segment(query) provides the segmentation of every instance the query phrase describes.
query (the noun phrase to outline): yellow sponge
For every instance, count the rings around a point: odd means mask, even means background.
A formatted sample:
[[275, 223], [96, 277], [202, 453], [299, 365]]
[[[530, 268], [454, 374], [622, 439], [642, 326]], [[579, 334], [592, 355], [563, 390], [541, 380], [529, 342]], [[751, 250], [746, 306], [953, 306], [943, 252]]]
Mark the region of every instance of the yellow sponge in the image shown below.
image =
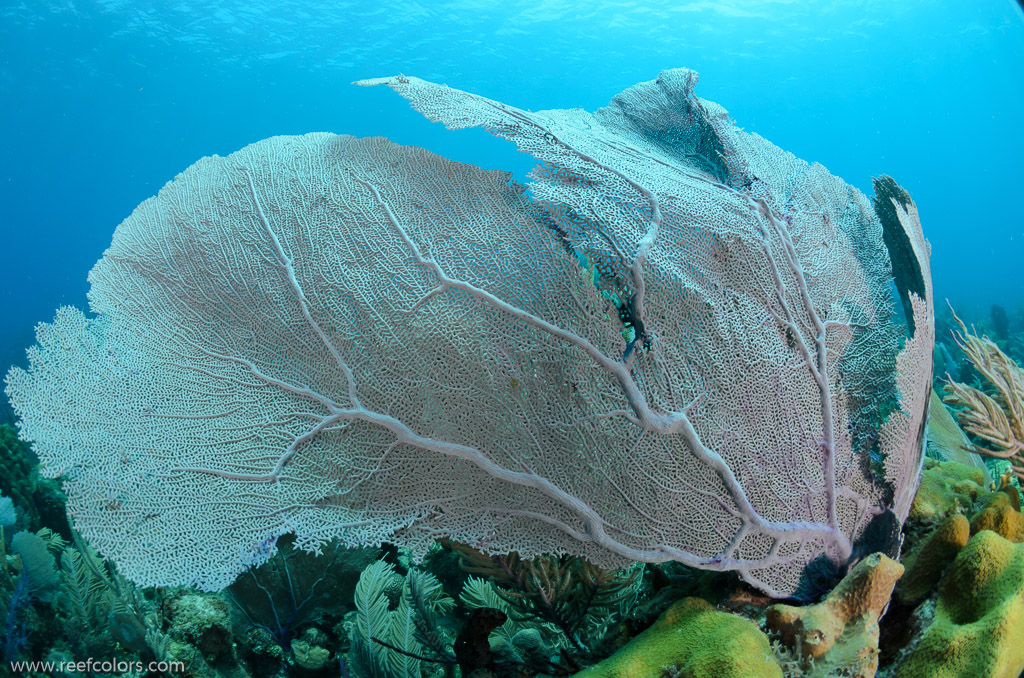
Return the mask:
[[1014, 501], [1017, 497], [1015, 488], [1009, 487], [1010, 492], [996, 492], [989, 499], [983, 509], [972, 518], [970, 525], [972, 534], [976, 534], [984, 530], [991, 530], [1008, 540], [1015, 543], [1024, 543], [1024, 514], [1021, 514]]
[[922, 474], [920, 486], [912, 504], [910, 512], [911, 519], [927, 523], [940, 522], [952, 513], [966, 511], [980, 498], [985, 498], [991, 493], [985, 486], [986, 480], [983, 472], [977, 468], [953, 462], [941, 462], [936, 464], [927, 459], [925, 469]]
[[609, 658], [576, 675], [576, 678], [663, 678], [669, 668], [681, 678], [783, 678], [782, 669], [772, 653], [767, 636], [752, 622], [740, 616], [716, 610], [703, 599], [687, 598], [675, 603], [650, 627]]
[[794, 650], [808, 676], [833, 675], [873, 677], [877, 674], [879, 659], [879, 619], [889, 602], [894, 586], [904, 572], [904, 567], [881, 553], [875, 553], [858, 562], [822, 603], [803, 607], [775, 604], [768, 609], [766, 624], [771, 631], [779, 634], [782, 644]]
[[927, 596], [934, 586], [939, 580], [943, 572], [953, 561], [957, 554], [968, 542], [971, 532], [971, 527], [966, 517], [960, 514], [952, 514], [930, 534], [925, 541], [917, 545], [902, 561], [907, 571], [897, 585], [896, 590], [901, 600], [907, 603], [915, 603]]
[[984, 530], [973, 536], [959, 554], [940, 584], [934, 619], [911, 656], [897, 671], [896, 678], [1017, 678], [1024, 669], [1024, 545], [1014, 544], [991, 530]]

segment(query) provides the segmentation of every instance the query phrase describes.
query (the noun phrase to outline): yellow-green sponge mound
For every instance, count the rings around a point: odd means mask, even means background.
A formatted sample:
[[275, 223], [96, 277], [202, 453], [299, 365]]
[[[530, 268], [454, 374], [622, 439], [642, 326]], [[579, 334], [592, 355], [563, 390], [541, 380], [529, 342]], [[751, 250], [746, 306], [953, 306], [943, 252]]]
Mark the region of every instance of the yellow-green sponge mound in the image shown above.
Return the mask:
[[911, 656], [897, 672], [897, 678], [1017, 678], [1024, 669], [1024, 545], [1014, 544], [989, 529], [974, 535], [959, 554], [940, 584], [935, 617]]
[[925, 523], [938, 523], [953, 513], [967, 511], [980, 499], [986, 499], [991, 493], [987, 488], [984, 472], [980, 469], [953, 462], [944, 462], [936, 463], [930, 459], [926, 459], [919, 487], [910, 510], [910, 518]]
[[771, 650], [767, 636], [752, 622], [739, 616], [717, 610], [702, 599], [686, 598], [675, 603], [650, 627], [609, 658], [576, 675], [576, 678], [661, 678], [666, 675], [666, 667], [672, 667], [673, 673], [681, 678], [782, 678], [783, 673]]

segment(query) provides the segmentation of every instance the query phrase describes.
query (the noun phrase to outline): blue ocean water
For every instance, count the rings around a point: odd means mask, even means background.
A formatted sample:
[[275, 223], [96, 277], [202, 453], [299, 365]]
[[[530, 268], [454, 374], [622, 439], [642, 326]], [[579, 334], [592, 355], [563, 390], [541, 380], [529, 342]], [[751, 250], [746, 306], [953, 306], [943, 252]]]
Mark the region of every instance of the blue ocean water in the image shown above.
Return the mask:
[[4, 0], [0, 5], [0, 218], [4, 255], [0, 273], [0, 374], [23, 359], [35, 323], [50, 320], [59, 304], [86, 306], [86, 274], [105, 249], [117, 224], [138, 204], [202, 155], [227, 154], [267, 136], [317, 131], [386, 136], [399, 143], [421, 145], [451, 158], [526, 175], [531, 159], [479, 130], [451, 132], [426, 121], [387, 89], [349, 86], [356, 79], [402, 73], [442, 82], [523, 108], [599, 108], [617, 92], [668, 67], [687, 66], [702, 73], [697, 93], [726, 107], [740, 125], [829, 170], [870, 194], [871, 176], [890, 173], [916, 198], [932, 249], [936, 294], [982, 314], [995, 301], [1012, 309], [1023, 302], [1024, 214], [1020, 206], [1024, 150], [1024, 12], [1012, 0], [870, 0], [834, 2], [743, 0], [681, 2], [473, 0], [398, 2], [99, 0]]

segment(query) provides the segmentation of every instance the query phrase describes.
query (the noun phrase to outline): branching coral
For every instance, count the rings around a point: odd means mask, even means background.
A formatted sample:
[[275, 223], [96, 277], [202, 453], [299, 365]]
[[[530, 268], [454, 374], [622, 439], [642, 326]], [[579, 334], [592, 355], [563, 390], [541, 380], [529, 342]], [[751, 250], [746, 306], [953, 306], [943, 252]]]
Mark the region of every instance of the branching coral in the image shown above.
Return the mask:
[[351, 648], [347, 656], [358, 674], [372, 678], [420, 675], [423, 662], [453, 666], [459, 663], [456, 655], [450, 648], [453, 644], [452, 633], [441, 620], [454, 606], [454, 600], [447, 595], [434, 575], [426, 571], [410, 570], [401, 585], [401, 595], [396, 609], [390, 611], [387, 590], [396, 579], [395, 566], [381, 559], [365, 568], [359, 578], [354, 594], [356, 614], [350, 629]]
[[332, 569], [341, 551], [336, 544], [331, 544], [323, 557], [296, 549], [290, 543], [280, 545], [279, 550], [267, 563], [248, 571], [247, 575], [234, 583], [229, 589], [230, 599], [242, 614], [250, 626], [266, 630], [283, 649], [291, 649], [291, 642], [302, 625], [316, 618], [321, 611], [336, 576]]
[[953, 313], [961, 329], [953, 332], [956, 342], [986, 382], [982, 390], [948, 379], [944, 389], [944, 402], [958, 408], [957, 417], [962, 427], [982, 442], [973, 446], [973, 451], [981, 455], [1010, 460], [1016, 478], [1024, 478], [1024, 370], [1004, 353], [995, 342], [984, 335], [979, 336], [972, 326], [971, 330]]
[[512, 618], [541, 620], [557, 627], [577, 650], [586, 651], [579, 635], [591, 626], [600, 615], [606, 622], [618, 605], [629, 600], [635, 594], [635, 586], [640, 570], [636, 567], [619, 570], [604, 570], [581, 558], [565, 556], [543, 556], [528, 560], [521, 559], [517, 553], [505, 555], [486, 555], [466, 545], [450, 544], [459, 555], [463, 569], [467, 572], [487, 576], [494, 585], [494, 592], [512, 608]]
[[67, 544], [57, 535], [46, 530], [39, 533], [48, 541], [50, 549], [60, 554], [60, 590], [56, 602], [63, 620], [66, 639], [79, 655], [88, 656], [112, 651], [112, 640], [126, 648], [139, 652], [150, 653], [158, 660], [163, 660], [170, 641], [162, 629], [162, 618], [147, 615], [147, 607], [142, 592], [116, 571], [72, 530], [73, 544]]

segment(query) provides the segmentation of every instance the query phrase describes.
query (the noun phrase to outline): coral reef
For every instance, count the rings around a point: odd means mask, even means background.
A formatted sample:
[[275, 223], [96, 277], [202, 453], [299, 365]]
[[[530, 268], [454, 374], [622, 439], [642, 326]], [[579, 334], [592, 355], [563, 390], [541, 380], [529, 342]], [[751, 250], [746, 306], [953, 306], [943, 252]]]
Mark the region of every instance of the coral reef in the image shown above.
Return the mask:
[[984, 471], [974, 466], [968, 466], [954, 462], [936, 462], [930, 459], [925, 459], [919, 487], [911, 506], [909, 517], [918, 524], [935, 525], [954, 513], [969, 511], [979, 499], [986, 499], [991, 493], [987, 486]]
[[942, 574], [971, 536], [982, 529], [999, 528], [1008, 536], [1018, 519], [1007, 513], [1017, 496], [1015, 488], [1006, 486], [997, 491], [992, 483], [988, 483], [983, 469], [950, 461], [941, 462], [926, 458], [919, 488], [910, 510], [910, 520], [905, 527], [905, 539], [902, 551], [906, 573], [895, 589], [902, 604], [915, 605], [933, 591]]
[[379, 549], [346, 549], [336, 542], [325, 544], [318, 553], [303, 550], [296, 547], [292, 538], [286, 537], [277, 541], [275, 554], [265, 563], [248, 571], [227, 589], [228, 596], [249, 626], [265, 629], [283, 649], [288, 650], [293, 639], [307, 625], [319, 620], [326, 614], [339, 618], [343, 615], [344, 601], [351, 601], [360, 572], [379, 557]]
[[[1024, 545], [1024, 525], [1018, 489], [1004, 477], [992, 483], [981, 467], [927, 459], [906, 527], [902, 566], [879, 553], [863, 558], [822, 601], [801, 607], [777, 604], [743, 584], [735, 574], [693, 569], [674, 563], [605, 570], [574, 556], [543, 556], [526, 561], [517, 554], [490, 555], [451, 541], [432, 548], [421, 563], [396, 548], [347, 549], [331, 541], [317, 553], [301, 550], [289, 536], [267, 544], [272, 554], [223, 593], [202, 593], [190, 588], [139, 589], [124, 579], [72, 530], [70, 542], [46, 527], [0, 538], [0, 619], [5, 625], [5, 658], [70, 660], [78, 657], [109, 656], [179, 662], [173, 674], [197, 678], [469, 678], [648, 676], [652, 678], [756, 676], [807, 678], [832, 675], [901, 678], [912, 676], [1015, 676], [1022, 666], [1020, 629], [1024, 626]], [[929, 432], [933, 452], [964, 438], [952, 421]], [[21, 523], [33, 514], [12, 503]], [[31, 476], [19, 482], [31, 488]]]
[[[929, 459], [910, 512], [904, 552], [905, 573], [881, 630], [877, 621], [900, 567], [879, 554], [863, 559], [821, 603], [801, 607], [776, 605], [742, 585], [734, 574], [694, 570], [674, 563], [610, 571], [570, 556], [523, 559], [516, 554], [487, 555], [460, 543], [433, 548], [420, 565], [396, 548], [349, 550], [331, 541], [318, 554], [298, 549], [290, 537], [275, 541], [269, 561], [251, 569], [223, 594], [200, 593], [192, 589], [136, 590], [73, 533], [73, 544], [49, 530], [19, 534], [0, 583], [9, 631], [6, 652], [21, 659], [112, 655], [182, 662], [180, 674], [197, 678], [279, 678], [289, 675], [371, 678], [463, 676], [506, 678], [581, 675], [720, 676], [741, 675], [871, 675], [883, 655], [882, 675], [892, 675], [911, 660], [926, 670], [962, 643], [1005, 664], [1013, 639], [990, 634], [964, 640], [966, 631], [954, 599], [968, 575], [954, 575], [949, 565], [972, 533], [1021, 539], [1022, 521], [1016, 487], [989, 483], [983, 468]], [[987, 625], [1014, 611], [994, 603], [1012, 596], [1012, 567], [999, 584], [972, 585], [992, 609], [970, 602]], [[933, 451], [962, 436], [954, 423], [931, 431]]]
[[[906, 574], [896, 587], [896, 595], [882, 626], [885, 654], [882, 676], [947, 675], [990, 675], [982, 656], [1005, 656], [1001, 636], [983, 633], [986, 624], [995, 623], [982, 608], [1005, 605], [1024, 595], [1024, 578], [1014, 582], [1014, 569], [1007, 564], [1011, 551], [992, 541], [993, 536], [1009, 545], [1024, 539], [1019, 490], [1005, 477], [984, 487], [977, 469], [949, 462], [928, 462], [906, 529], [907, 539], [904, 546]], [[955, 664], [946, 673], [930, 673], [937, 665], [947, 659]], [[973, 623], [966, 622], [968, 608], [977, 610]], [[957, 647], [963, 647], [964, 657], [956, 657]], [[979, 657], [977, 668], [972, 663], [974, 654]], [[987, 576], [1000, 580], [998, 584], [988, 581]]]
[[602, 569], [579, 557], [561, 557], [543, 556], [528, 560], [521, 559], [518, 554], [486, 555], [464, 544], [449, 544], [458, 552], [463, 569], [467, 572], [486, 576], [494, 586], [493, 591], [501, 602], [494, 601], [498, 609], [505, 611], [510, 618], [520, 620], [532, 618], [559, 630], [576, 651], [583, 653], [602, 638], [611, 624], [629, 612], [636, 599], [640, 572], [636, 566], [616, 571]]
[[979, 510], [972, 517], [970, 523], [971, 534], [976, 534], [984, 530], [991, 530], [1008, 540], [1015, 543], [1024, 542], [1024, 516], [1020, 511], [1020, 498], [1017, 488], [1013, 486], [1007, 486], [988, 497]]
[[314, 627], [309, 627], [300, 638], [291, 643], [296, 665], [309, 671], [319, 671], [323, 669], [331, 658], [331, 653], [325, 646], [329, 640], [325, 634]]
[[446, 594], [437, 579], [430, 573], [411, 570], [403, 580], [402, 593], [395, 609], [389, 609], [389, 600], [386, 592], [395, 574], [394, 565], [382, 560], [369, 565], [361, 574], [354, 593], [356, 613], [349, 630], [351, 645], [349, 660], [356, 672], [365, 678], [389, 678], [390, 674], [405, 675], [419, 672], [423, 661], [445, 664], [456, 664], [457, 660], [451, 648], [454, 641], [453, 634], [439, 623], [439, 618], [454, 607], [454, 600]]
[[[1009, 475], [991, 474], [975, 451], [992, 446], [992, 431], [1003, 430], [994, 411], [966, 407], [966, 385], [950, 385], [961, 421], [975, 424], [967, 436], [934, 394], [931, 401], [927, 460], [903, 530], [902, 564], [878, 552], [859, 560], [821, 601], [803, 606], [778, 604], [741, 582], [736, 573], [694, 569], [674, 562], [604, 569], [578, 556], [494, 554], [448, 540], [430, 548], [421, 562], [392, 544], [354, 550], [330, 540], [312, 552], [288, 534], [259, 544], [263, 558], [224, 592], [204, 593], [192, 588], [139, 588], [124, 578], [64, 520], [63, 497], [53, 482], [39, 479], [32, 451], [0, 426], [0, 487], [0, 622], [3, 626], [3, 659], [67, 661], [89, 656], [179, 662], [169, 674], [197, 678], [558, 678], [567, 676], [641, 678], [821, 677], [944, 678], [1013, 678], [1024, 672], [1024, 525], [1020, 492]], [[1002, 374], [1002, 386], [976, 390], [997, 405], [1012, 433], [1016, 407], [1003, 393], [1014, 393], [1016, 372], [974, 333], [957, 339], [975, 347], [974, 375]], [[971, 392], [974, 405], [988, 402]]]
[[189, 592], [173, 598], [168, 601], [170, 627], [167, 633], [176, 641], [194, 646], [207, 660], [217, 660], [225, 653], [231, 651], [231, 625], [227, 603], [221, 597], [198, 594]]

